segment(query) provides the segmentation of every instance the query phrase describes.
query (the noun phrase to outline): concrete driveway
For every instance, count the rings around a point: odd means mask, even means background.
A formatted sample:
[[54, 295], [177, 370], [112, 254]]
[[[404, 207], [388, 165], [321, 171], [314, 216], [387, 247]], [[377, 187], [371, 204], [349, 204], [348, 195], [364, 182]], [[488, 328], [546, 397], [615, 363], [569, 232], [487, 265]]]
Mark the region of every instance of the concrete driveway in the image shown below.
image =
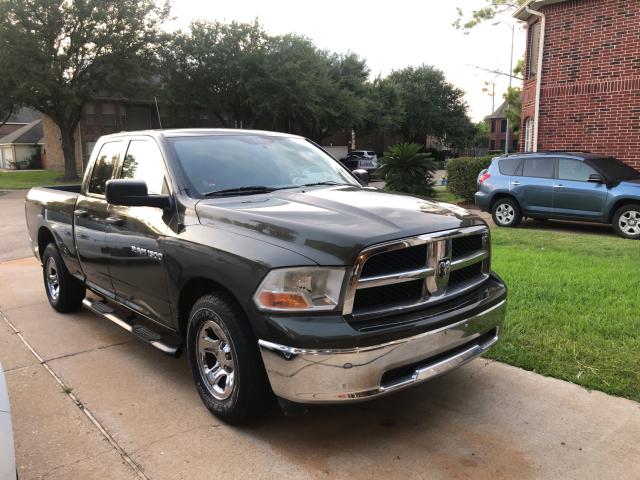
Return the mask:
[[[34, 258], [0, 262], [0, 360], [5, 368], [13, 412], [17, 460], [21, 480], [35, 478], [60, 479], [96, 479], [293, 478], [428, 478], [525, 479], [532, 478], [577, 479], [640, 479], [640, 404], [493, 362], [479, 359], [452, 373], [424, 385], [378, 401], [359, 405], [313, 408], [307, 416], [285, 417], [276, 408], [254, 425], [233, 428], [222, 424], [203, 407], [195, 391], [185, 357], [173, 359], [132, 338], [119, 328], [85, 311], [69, 315], [56, 314], [46, 303], [39, 264]], [[1, 231], [5, 228], [4, 201], [0, 196]]]

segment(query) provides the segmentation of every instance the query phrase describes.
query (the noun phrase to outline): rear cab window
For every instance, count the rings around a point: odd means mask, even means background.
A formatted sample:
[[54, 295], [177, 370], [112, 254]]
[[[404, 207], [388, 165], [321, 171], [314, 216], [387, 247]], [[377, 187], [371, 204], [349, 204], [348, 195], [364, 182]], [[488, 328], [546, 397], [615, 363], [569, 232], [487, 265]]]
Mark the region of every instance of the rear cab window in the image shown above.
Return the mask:
[[103, 144], [95, 160], [88, 186], [88, 193], [103, 196], [105, 193], [105, 188], [106, 182], [112, 178], [114, 167], [118, 163], [122, 146], [122, 141], [114, 141]]

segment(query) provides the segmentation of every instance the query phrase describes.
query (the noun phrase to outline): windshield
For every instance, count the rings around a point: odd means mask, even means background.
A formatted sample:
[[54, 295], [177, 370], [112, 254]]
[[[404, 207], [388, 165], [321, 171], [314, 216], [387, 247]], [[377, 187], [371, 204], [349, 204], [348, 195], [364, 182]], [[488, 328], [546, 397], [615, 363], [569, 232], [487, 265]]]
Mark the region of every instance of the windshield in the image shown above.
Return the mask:
[[640, 172], [619, 160], [613, 157], [604, 157], [606, 158], [589, 159], [584, 162], [589, 164], [601, 172], [607, 180], [616, 181], [640, 179]]
[[251, 193], [260, 189], [271, 189], [290, 188], [312, 184], [344, 184], [360, 186], [356, 179], [327, 154], [306, 140], [299, 138], [258, 135], [220, 135], [189, 137], [175, 137], [166, 139], [173, 151], [192, 188], [201, 196], [221, 191], [244, 189], [237, 192]]

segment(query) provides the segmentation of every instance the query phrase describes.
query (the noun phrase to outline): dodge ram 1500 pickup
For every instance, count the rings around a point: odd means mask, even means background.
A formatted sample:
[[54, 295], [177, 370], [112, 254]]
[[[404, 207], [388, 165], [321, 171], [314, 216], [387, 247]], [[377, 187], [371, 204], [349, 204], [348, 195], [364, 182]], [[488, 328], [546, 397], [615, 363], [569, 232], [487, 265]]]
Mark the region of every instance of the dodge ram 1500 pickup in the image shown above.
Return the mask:
[[287, 405], [360, 401], [395, 392], [448, 371], [480, 355], [497, 341], [506, 308], [506, 286], [490, 268], [490, 232], [483, 220], [464, 209], [407, 195], [388, 193], [366, 186], [366, 172], [350, 172], [312, 141], [293, 135], [243, 130], [168, 130], [120, 133], [103, 137], [95, 145], [81, 185], [30, 189], [26, 202], [26, 216], [35, 256], [42, 262], [45, 292], [53, 309], [68, 313], [84, 307], [109, 320], [162, 351], [175, 356], [185, 349], [197, 389], [205, 406], [228, 423], [247, 421], [263, 411], [274, 395]]

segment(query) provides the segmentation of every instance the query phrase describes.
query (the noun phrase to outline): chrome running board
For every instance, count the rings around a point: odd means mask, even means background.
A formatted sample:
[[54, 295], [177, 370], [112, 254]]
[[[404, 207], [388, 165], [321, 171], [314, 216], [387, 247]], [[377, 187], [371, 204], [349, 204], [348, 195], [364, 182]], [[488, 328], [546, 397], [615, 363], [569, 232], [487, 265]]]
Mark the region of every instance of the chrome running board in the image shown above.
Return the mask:
[[176, 357], [179, 353], [179, 349], [176, 347], [163, 342], [160, 334], [140, 324], [130, 323], [116, 315], [114, 309], [104, 302], [97, 300], [93, 300], [85, 298], [82, 303], [87, 309], [100, 316], [112, 322], [127, 331], [131, 333], [137, 338], [161, 351], [166, 354]]

